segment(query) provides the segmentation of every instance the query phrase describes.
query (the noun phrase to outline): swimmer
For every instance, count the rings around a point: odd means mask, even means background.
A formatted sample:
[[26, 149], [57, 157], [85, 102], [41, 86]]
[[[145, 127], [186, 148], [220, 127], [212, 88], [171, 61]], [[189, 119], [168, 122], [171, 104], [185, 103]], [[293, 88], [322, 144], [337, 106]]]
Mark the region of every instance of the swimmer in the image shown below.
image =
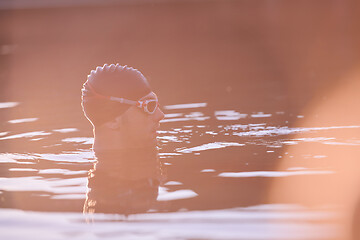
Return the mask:
[[156, 94], [152, 91], [148, 82], [141, 72], [131, 67], [111, 64], [110, 66], [106, 64], [102, 67], [98, 67], [90, 73], [82, 89], [82, 105], [84, 113], [93, 126], [94, 138], [93, 151], [113, 150], [148, 147], [156, 145], [156, 131], [160, 126], [159, 122], [164, 118], [164, 114], [159, 107], [158, 100]]
[[138, 212], [145, 212], [156, 201], [161, 175], [161, 169], [158, 157], [157, 146], [157, 131], [160, 125], [160, 121], [164, 118], [164, 114], [159, 107], [158, 99], [156, 95], [151, 89], [147, 80], [140, 71], [131, 67], [112, 64], [96, 68], [91, 72], [83, 86], [82, 93], [82, 105], [85, 116], [93, 126], [94, 140], [93, 149], [97, 161], [89, 172], [88, 181], [88, 189], [83, 212], [88, 213], [100, 212], [105, 213], [121, 213], [126, 215]]

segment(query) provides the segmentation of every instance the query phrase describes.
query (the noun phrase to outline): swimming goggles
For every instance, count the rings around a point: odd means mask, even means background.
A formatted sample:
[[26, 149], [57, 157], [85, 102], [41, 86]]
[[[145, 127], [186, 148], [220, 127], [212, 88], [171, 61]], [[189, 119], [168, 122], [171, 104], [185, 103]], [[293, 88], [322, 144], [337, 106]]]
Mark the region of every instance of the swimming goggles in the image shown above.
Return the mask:
[[85, 83], [87, 84], [94, 95], [99, 98], [104, 98], [108, 100], [115, 101], [124, 104], [132, 105], [142, 109], [145, 112], [149, 114], [154, 114], [156, 110], [159, 106], [158, 100], [156, 99], [151, 99], [135, 101], [126, 99], [125, 98], [121, 98], [110, 96], [105, 96], [100, 94], [96, 92], [89, 82]]

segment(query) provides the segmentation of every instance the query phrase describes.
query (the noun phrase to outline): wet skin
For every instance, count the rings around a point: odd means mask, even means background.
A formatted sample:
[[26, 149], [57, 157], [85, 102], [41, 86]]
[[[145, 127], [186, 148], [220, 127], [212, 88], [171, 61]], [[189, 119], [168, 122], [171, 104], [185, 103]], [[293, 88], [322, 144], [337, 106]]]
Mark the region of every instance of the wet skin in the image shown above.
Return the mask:
[[[156, 146], [157, 142], [156, 135], [157, 137], [157, 131], [160, 126], [160, 121], [164, 118], [164, 114], [159, 107], [156, 110], [153, 114], [148, 114], [141, 109], [135, 106], [131, 106], [127, 111], [112, 121], [104, 124], [99, 130], [95, 130], [95, 142], [93, 147], [95, 151], [101, 149], [110, 149], [133, 148], [139, 148], [143, 147]], [[142, 98], [139, 100], [157, 99], [156, 93], [152, 92]]]
[[[125, 113], [124, 117], [127, 119], [122, 127], [126, 127], [126, 132], [128, 136], [128, 140], [137, 145], [146, 145], [156, 143], [156, 139], [157, 131], [160, 126], [160, 120], [164, 119], [164, 114], [158, 106], [154, 114], [149, 114], [137, 107], [133, 106]], [[147, 95], [140, 100], [157, 99], [156, 94], [152, 92]]]

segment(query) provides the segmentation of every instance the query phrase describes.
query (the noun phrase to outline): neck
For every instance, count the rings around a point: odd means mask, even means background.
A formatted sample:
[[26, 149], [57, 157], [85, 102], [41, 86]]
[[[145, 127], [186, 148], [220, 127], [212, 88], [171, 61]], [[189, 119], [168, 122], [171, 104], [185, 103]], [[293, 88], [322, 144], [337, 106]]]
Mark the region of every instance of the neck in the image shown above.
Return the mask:
[[95, 152], [98, 151], [104, 151], [124, 149], [128, 148], [128, 143], [126, 140], [125, 133], [124, 135], [123, 131], [115, 130], [104, 128], [94, 129], [94, 130], [94, 140], [93, 149]]
[[107, 128], [102, 128], [96, 129], [95, 127], [94, 132], [94, 141], [93, 148], [94, 152], [107, 151], [113, 151], [137, 149], [141, 149], [151, 147], [156, 147], [156, 142], [144, 141], [135, 137], [131, 134], [127, 133], [125, 127], [124, 130], [118, 129], [115, 130]]
[[99, 171], [108, 175], [114, 176], [116, 178], [129, 179], [136, 180], [134, 179], [150, 178], [157, 179], [160, 173], [159, 170], [160, 166], [158, 160], [158, 151], [157, 147], [151, 147], [114, 149], [106, 148], [98, 149], [94, 149], [95, 155], [97, 161], [94, 166], [97, 172], [99, 173]]

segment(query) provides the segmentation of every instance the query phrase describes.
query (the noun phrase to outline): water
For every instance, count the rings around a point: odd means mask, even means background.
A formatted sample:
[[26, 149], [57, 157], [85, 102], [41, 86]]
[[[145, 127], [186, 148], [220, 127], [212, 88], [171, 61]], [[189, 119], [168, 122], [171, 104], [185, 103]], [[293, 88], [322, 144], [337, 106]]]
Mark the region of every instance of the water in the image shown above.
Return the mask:
[[[296, 127], [289, 126], [289, 120], [307, 119], [306, 115], [294, 115], [283, 112], [243, 112], [236, 110], [215, 110], [204, 103], [190, 103], [164, 106], [165, 118], [159, 131], [159, 155], [165, 175], [164, 183], [160, 185], [156, 203], [152, 207], [126, 217], [116, 212], [107, 214], [81, 215], [87, 191], [87, 174], [95, 161], [91, 148], [93, 140], [88, 131], [84, 133], [76, 125], [67, 127], [57, 126], [52, 129], [40, 130], [28, 132], [1, 132], [0, 140], [2, 145], [17, 146], [14, 150], [1, 153], [0, 158], [1, 171], [0, 180], [1, 191], [0, 196], [2, 208], [0, 218], [2, 235], [9, 239], [21, 239], [26, 233], [42, 232], [40, 239], [63, 239], [69, 236], [76, 239], [86, 239], [96, 237], [140, 239], [185, 239], [193, 238], [206, 239], [331, 239], [339, 234], [339, 210], [334, 201], [315, 197], [316, 201], [306, 204], [300, 199], [291, 198], [285, 193], [283, 199], [273, 199], [271, 193], [275, 179], [281, 183], [288, 182], [295, 178], [304, 181], [330, 181], [337, 171], [326, 153], [317, 152], [318, 146], [334, 147], [341, 146], [356, 148], [360, 145], [359, 138], [338, 139], [337, 135], [360, 129], [360, 125]], [[31, 124], [35, 127], [40, 118], [27, 118], [7, 120], [8, 124]], [[304, 153], [293, 152], [291, 146], [313, 145], [315, 150]], [[21, 108], [21, 104], [0, 103], [7, 108]], [[22, 233], [15, 231], [18, 226], [22, 226]], [[23, 147], [27, 151], [19, 151]]]
[[[358, 110], [360, 82], [359, 61], [359, 8], [356, 1], [139, 1], [133, 4], [126, 1], [113, 1], [102, 5], [97, 1], [83, 1], [76, 6], [41, 2], [25, 4], [20, 1], [9, 6], [0, 3], [0, 121], [0, 239], [228, 239], [342, 239], [354, 224], [353, 218], [359, 205], [360, 114]], [[145, 200], [155, 198], [154, 203], [136, 208], [138, 201], [130, 201], [134, 211], [125, 213], [115, 207], [106, 209], [109, 213], [82, 214], [88, 191], [88, 173], [95, 161], [91, 148], [93, 141], [91, 127], [83, 115], [80, 104], [80, 89], [88, 73], [98, 65], [117, 62], [139, 68], [149, 80], [159, 99], [166, 116], [159, 131], [159, 152], [163, 178], [158, 188], [138, 193]], [[112, 201], [120, 203], [130, 195], [121, 198], [112, 196]]]

